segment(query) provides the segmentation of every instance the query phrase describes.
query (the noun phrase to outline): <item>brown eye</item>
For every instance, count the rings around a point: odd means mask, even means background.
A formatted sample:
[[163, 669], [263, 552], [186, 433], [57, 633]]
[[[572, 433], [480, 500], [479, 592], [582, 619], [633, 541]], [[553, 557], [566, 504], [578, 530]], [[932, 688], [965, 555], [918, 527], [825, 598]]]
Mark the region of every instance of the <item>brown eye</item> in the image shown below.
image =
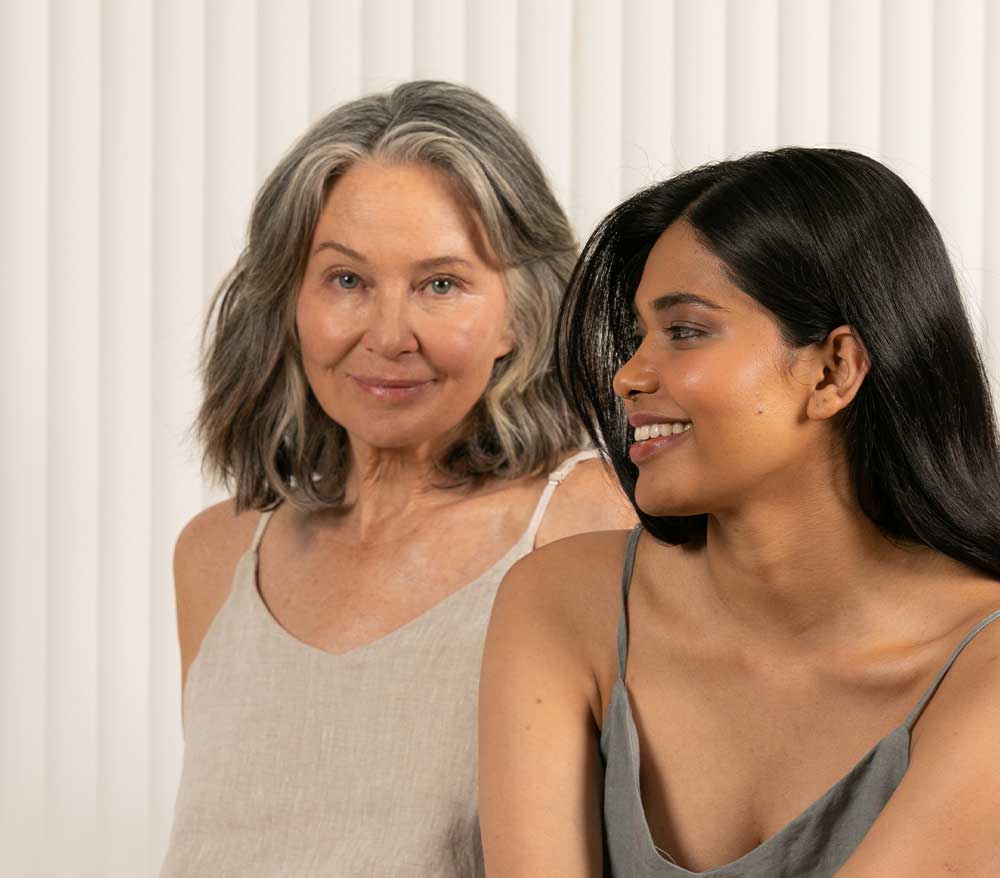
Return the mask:
[[671, 340], [677, 341], [690, 340], [705, 335], [703, 331], [686, 326], [670, 326], [666, 331]]

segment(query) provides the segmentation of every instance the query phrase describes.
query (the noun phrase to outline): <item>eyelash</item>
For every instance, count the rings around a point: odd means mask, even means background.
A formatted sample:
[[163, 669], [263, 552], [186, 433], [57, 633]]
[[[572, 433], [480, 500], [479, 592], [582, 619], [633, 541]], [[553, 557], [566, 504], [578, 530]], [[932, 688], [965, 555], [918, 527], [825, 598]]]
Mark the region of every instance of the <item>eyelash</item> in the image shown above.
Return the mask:
[[[341, 279], [347, 277], [356, 279], [360, 285], [364, 285], [364, 281], [360, 276], [353, 272], [345, 270], [336, 270], [327, 275], [327, 283], [332, 284], [337, 284], [342, 289], [350, 291], [358, 288], [357, 286], [351, 287], [345, 287], [337, 282]], [[442, 297], [463, 286], [456, 278], [449, 276], [442, 275], [430, 278], [421, 285], [419, 289], [426, 289], [435, 283], [442, 281], [446, 281], [451, 284], [451, 288], [446, 292], [436, 294], [436, 297]]]
[[[663, 331], [670, 341], [686, 341], [698, 338], [707, 334], [702, 330], [696, 329], [693, 327], [680, 325], [668, 326]], [[630, 338], [633, 351], [637, 350], [646, 336], [635, 331]], [[684, 333], [684, 335], [678, 336], [678, 332]]]
[[[688, 326], [679, 325], [668, 327], [664, 330], [673, 341], [681, 341], [690, 340], [705, 335], [705, 332]], [[688, 333], [679, 337], [673, 333], [682, 332]]]

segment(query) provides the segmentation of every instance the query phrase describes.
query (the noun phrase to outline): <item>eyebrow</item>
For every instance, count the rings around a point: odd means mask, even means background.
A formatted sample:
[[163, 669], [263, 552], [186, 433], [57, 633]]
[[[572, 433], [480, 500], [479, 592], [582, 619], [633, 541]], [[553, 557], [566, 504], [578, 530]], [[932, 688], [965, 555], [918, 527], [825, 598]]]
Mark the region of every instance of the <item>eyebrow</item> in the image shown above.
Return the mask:
[[697, 294], [686, 292], [671, 292], [659, 296], [652, 301], [650, 307], [653, 312], [661, 312], [675, 306], [684, 304], [700, 306], [711, 310], [722, 311], [728, 310], [716, 303]]
[[335, 241], [324, 241], [314, 249], [313, 254], [314, 255], [325, 249], [330, 249], [338, 251], [351, 258], [361, 262], [367, 262], [366, 258], [358, 252]]
[[[431, 269], [447, 265], [461, 265], [471, 268], [473, 264], [468, 260], [459, 256], [450, 254], [417, 261], [414, 266], [424, 270]], [[332, 240], [320, 243], [313, 251], [313, 255], [323, 250], [328, 249], [336, 250], [353, 259], [367, 264], [368, 260], [359, 252]]]

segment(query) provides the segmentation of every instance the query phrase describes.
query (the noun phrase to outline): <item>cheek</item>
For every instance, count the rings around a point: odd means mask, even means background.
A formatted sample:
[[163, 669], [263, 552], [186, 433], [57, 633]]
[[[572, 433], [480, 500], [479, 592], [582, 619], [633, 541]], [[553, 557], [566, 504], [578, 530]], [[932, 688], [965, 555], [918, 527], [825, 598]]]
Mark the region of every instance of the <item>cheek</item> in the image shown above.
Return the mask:
[[695, 422], [710, 420], [715, 423], [712, 433], [724, 444], [741, 443], [771, 437], [773, 432], [786, 427], [795, 410], [792, 390], [779, 374], [769, 350], [743, 350], [737, 355], [722, 357], [691, 357], [677, 373], [678, 399]]
[[318, 307], [315, 297], [304, 293], [299, 299], [296, 309], [296, 325], [304, 362], [307, 368], [311, 364], [326, 366], [338, 361], [352, 347], [352, 337], [357, 334], [351, 332], [349, 322], [330, 313], [330, 309]]
[[473, 325], [463, 325], [459, 323], [439, 323], [428, 328], [420, 333], [421, 346], [426, 358], [440, 373], [457, 379], [480, 380], [484, 373], [488, 375], [493, 366], [492, 350], [487, 343], [488, 332]]

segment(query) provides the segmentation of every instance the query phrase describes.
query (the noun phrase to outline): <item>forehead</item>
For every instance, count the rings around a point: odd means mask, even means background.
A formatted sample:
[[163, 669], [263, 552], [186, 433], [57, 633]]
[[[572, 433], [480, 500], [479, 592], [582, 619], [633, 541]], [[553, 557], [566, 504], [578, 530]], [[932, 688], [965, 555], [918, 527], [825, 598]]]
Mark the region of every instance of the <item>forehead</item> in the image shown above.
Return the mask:
[[730, 279], [724, 264], [702, 244], [694, 228], [686, 220], [680, 219], [671, 224], [658, 238], [647, 258], [635, 296], [635, 308], [640, 314], [649, 308], [654, 299], [669, 293], [689, 293], [699, 295], [728, 310], [744, 310], [755, 306], [756, 302], [737, 287]]
[[382, 253], [405, 253], [421, 258], [449, 253], [488, 262], [492, 256], [480, 218], [444, 171], [420, 164], [386, 164], [374, 161], [364, 161], [351, 166], [333, 185], [327, 195], [313, 237], [315, 243], [329, 237], [366, 255], [376, 256]]

